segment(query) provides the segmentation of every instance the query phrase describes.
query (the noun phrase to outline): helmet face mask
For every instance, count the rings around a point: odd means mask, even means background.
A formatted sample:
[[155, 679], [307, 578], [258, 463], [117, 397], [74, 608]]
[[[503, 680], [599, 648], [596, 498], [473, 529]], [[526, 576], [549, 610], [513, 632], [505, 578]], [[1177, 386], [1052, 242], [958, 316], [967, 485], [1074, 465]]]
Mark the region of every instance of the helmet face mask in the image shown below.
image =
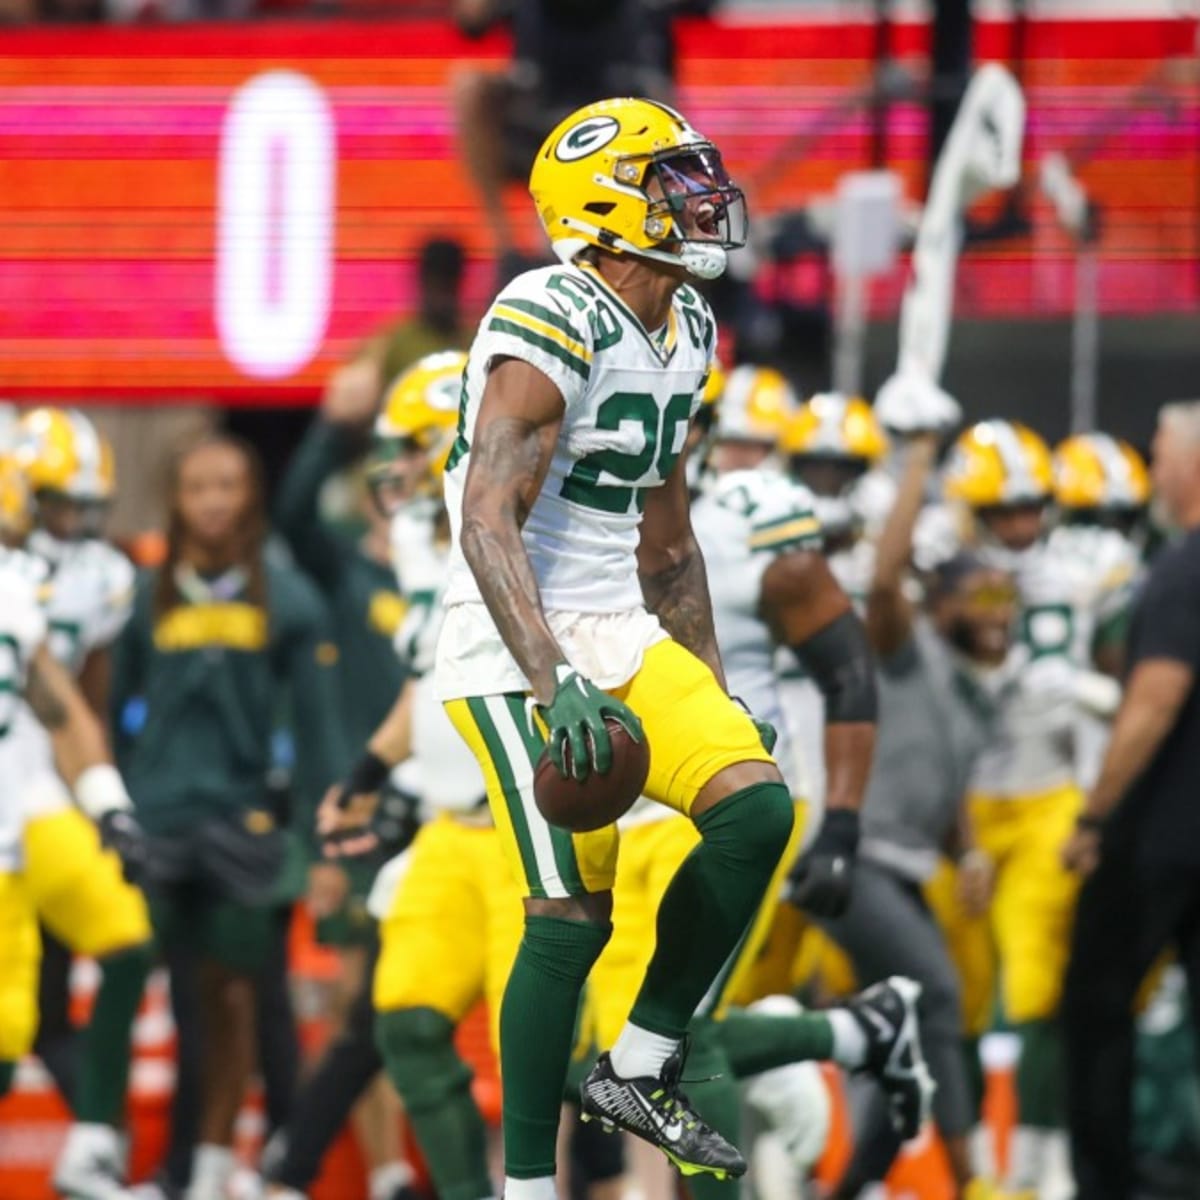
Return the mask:
[[108, 498], [76, 496], [52, 489], [38, 491], [35, 498], [36, 519], [38, 527], [57, 541], [71, 543], [101, 538], [110, 506]]
[[372, 451], [370, 464], [367, 469], [366, 480], [373, 504], [381, 516], [390, 518], [415, 499], [429, 493], [430, 458], [428, 448], [414, 437], [398, 437], [378, 440]]
[[744, 195], [729, 178], [717, 149], [709, 144], [664, 155], [652, 159], [645, 173], [643, 188], [649, 202], [646, 217], [647, 236], [666, 242], [666, 246], [696, 244], [728, 250], [745, 245], [748, 224]]

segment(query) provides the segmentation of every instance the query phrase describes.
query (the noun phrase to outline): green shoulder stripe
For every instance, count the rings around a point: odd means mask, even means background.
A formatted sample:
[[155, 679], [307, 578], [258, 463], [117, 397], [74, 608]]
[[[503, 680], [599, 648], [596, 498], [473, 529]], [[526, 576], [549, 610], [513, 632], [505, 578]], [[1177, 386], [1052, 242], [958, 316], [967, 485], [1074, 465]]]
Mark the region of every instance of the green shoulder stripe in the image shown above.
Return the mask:
[[586, 380], [590, 373], [590, 367], [588, 363], [555, 343], [517, 324], [494, 316], [488, 323], [489, 331], [508, 334], [519, 338], [558, 359]]
[[558, 329], [575, 341], [583, 343], [585, 339], [580, 333], [560, 312], [521, 298], [510, 298], [504, 297], [498, 302], [504, 306], [523, 312], [544, 322]]

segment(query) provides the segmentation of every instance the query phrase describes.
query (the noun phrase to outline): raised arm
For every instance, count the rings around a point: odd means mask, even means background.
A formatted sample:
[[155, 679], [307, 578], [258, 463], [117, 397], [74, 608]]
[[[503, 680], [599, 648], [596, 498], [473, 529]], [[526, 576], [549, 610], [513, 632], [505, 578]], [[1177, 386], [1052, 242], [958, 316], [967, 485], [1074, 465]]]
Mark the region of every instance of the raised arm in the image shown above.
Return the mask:
[[552, 700], [557, 686], [556, 668], [567, 661], [546, 620], [534, 572], [521, 537], [522, 527], [545, 479], [564, 412], [564, 399], [555, 384], [537, 368], [518, 359], [504, 358], [494, 364], [488, 376], [474, 428], [462, 507], [461, 548], [487, 607], [507, 648], [531, 685], [535, 699], [546, 705]]
[[708, 665], [724, 689], [725, 679], [716, 640], [711, 603], [703, 557], [692, 529], [690, 514], [690, 496], [686, 478], [685, 455], [680, 457], [664, 485], [647, 493], [638, 552], [639, 579], [647, 608], [656, 614], [669, 634]]
[[924, 502], [928, 481], [936, 461], [939, 437], [931, 432], [912, 437], [908, 442], [905, 466], [893, 507], [877, 544], [875, 569], [868, 596], [865, 619], [866, 630], [873, 649], [884, 659], [893, 655], [909, 640], [913, 624], [913, 608], [904, 591], [904, 583], [911, 557], [914, 530]]

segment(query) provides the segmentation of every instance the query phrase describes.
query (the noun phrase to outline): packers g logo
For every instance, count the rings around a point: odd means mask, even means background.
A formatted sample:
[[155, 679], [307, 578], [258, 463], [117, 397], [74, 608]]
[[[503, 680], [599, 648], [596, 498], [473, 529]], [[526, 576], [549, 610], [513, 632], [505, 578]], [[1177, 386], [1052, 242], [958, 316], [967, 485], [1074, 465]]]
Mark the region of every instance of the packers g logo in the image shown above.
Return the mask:
[[609, 116], [594, 116], [586, 119], [568, 129], [559, 139], [555, 148], [555, 156], [559, 161], [574, 162], [602, 148], [617, 136], [620, 126], [616, 118]]

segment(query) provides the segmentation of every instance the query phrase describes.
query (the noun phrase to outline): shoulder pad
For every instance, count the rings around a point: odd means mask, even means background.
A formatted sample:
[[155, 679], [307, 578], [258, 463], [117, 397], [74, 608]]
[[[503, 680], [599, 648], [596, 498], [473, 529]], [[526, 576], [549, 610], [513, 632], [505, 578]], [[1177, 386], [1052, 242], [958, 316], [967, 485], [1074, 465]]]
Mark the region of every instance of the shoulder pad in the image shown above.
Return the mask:
[[795, 549], [817, 549], [821, 543], [821, 529], [814, 498], [809, 490], [778, 471], [766, 469], [729, 472], [719, 477], [714, 486], [713, 497], [716, 502], [747, 519], [750, 550], [777, 553]]

